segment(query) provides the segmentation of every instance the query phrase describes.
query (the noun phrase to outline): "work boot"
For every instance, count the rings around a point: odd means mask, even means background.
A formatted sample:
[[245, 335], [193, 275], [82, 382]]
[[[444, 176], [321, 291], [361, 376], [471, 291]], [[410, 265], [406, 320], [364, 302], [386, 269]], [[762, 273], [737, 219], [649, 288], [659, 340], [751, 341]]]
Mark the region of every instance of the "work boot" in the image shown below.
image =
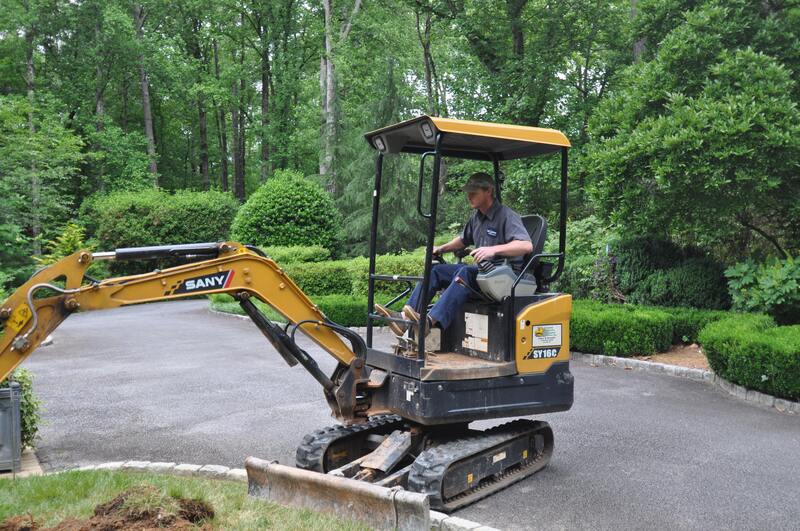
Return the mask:
[[[382, 316], [401, 319], [405, 317], [399, 312], [391, 310], [379, 304], [374, 304], [375, 311]], [[402, 337], [408, 329], [408, 324], [391, 321], [387, 321], [389, 327], [395, 335]]]
[[425, 337], [429, 334], [432, 327], [433, 326], [430, 314], [426, 316], [426, 322], [424, 326], [422, 326], [423, 330], [422, 334], [419, 332], [421, 316], [414, 308], [406, 304], [403, 308], [403, 315], [409, 320], [413, 322], [412, 326], [414, 329], [416, 338]]

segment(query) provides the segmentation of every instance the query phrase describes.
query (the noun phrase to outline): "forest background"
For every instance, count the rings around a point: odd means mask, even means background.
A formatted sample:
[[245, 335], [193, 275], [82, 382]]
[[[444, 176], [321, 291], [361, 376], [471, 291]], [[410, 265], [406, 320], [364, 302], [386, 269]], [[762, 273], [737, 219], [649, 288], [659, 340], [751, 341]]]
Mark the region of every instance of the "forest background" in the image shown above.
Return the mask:
[[[91, 238], [98, 232], [95, 205], [108, 195], [215, 190], [233, 196], [208, 195], [209, 210], [244, 202], [277, 175], [299, 174], [323, 187], [342, 221], [331, 250], [340, 259], [366, 253], [375, 155], [362, 138], [365, 132], [421, 114], [554, 128], [570, 137], [570, 251], [573, 266], [564, 288], [587, 296], [608, 273], [602, 259], [617, 242], [634, 240], [638, 259], [659, 261], [658, 255], [671, 255], [669, 263], [650, 263], [646, 271], [610, 282], [605, 296], [624, 300], [633, 290], [670, 292], [670, 279], [662, 276], [641, 287], [649, 274], [676, 266], [685, 268], [672, 282], [702, 284], [729, 267], [728, 279], [745, 289], [760, 274], [789, 287], [786, 296], [799, 300], [800, 269], [792, 258], [800, 249], [800, 84], [800, 9], [796, 0], [318, 0], [189, 0], [132, 2], [125, 0], [3, 0], [0, 18], [0, 284], [10, 288], [22, 281], [71, 221], [78, 220]], [[416, 192], [417, 159], [398, 157], [387, 168], [379, 252], [415, 249], [424, 242], [423, 222], [409, 205]], [[558, 158], [504, 163], [504, 201], [521, 213], [539, 213], [558, 226]], [[440, 192], [440, 227], [456, 230], [470, 213], [459, 187], [479, 163], [450, 161]]]

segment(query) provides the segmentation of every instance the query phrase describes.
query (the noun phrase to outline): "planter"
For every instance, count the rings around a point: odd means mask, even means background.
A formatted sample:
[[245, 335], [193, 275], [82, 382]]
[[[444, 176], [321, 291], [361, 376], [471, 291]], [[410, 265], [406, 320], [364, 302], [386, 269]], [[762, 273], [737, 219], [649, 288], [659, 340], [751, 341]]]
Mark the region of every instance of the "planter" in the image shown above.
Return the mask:
[[21, 454], [22, 450], [21, 439], [20, 401], [21, 393], [19, 384], [13, 381], [8, 388], [0, 388], [0, 471], [21, 470]]

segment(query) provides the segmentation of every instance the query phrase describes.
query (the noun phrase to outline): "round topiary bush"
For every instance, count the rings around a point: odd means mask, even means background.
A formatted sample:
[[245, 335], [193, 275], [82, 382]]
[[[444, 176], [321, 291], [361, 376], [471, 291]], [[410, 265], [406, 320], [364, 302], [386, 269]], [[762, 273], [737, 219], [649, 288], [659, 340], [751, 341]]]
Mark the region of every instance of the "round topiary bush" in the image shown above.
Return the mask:
[[304, 246], [319, 245], [327, 249], [335, 250], [341, 237], [342, 219], [334, 204], [333, 199], [319, 186], [295, 172], [282, 171], [278, 172], [255, 192], [239, 210], [231, 226], [231, 238], [242, 243], [260, 246]]

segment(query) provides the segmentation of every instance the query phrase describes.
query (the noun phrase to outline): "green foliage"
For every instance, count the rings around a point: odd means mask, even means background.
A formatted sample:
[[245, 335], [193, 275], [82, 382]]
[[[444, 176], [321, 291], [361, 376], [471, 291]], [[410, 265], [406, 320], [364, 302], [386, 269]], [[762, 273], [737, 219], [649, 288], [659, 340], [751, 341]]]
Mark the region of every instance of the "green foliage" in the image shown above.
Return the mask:
[[[33, 271], [32, 262], [30, 255], [30, 244], [29, 239], [25, 237], [19, 226], [13, 223], [4, 223], [0, 221], [0, 276], [4, 277], [0, 284], [13, 285], [18, 285], [24, 282]], [[0, 203], [0, 218], [5, 206]]]
[[722, 266], [718, 263], [707, 258], [692, 258], [673, 268], [652, 273], [643, 280], [633, 291], [627, 299], [629, 303], [665, 306], [687, 306], [696, 308], [719, 309], [729, 308], [731, 303], [727, 290]]
[[[20, 408], [21, 437], [23, 447], [27, 447], [34, 448], [37, 435], [42, 422], [41, 415], [41, 402], [34, 393], [33, 388], [33, 374], [28, 370], [24, 368], [18, 368], [13, 373], [13, 380], [19, 384], [21, 393]], [[9, 386], [9, 378], [0, 382], [0, 388]]]
[[666, 351], [672, 343], [673, 335], [673, 320], [669, 313], [661, 310], [628, 306], [605, 305], [595, 302], [575, 301], [570, 328], [570, 339], [572, 348], [577, 351], [617, 356], [643, 355]]
[[800, 323], [800, 260], [788, 258], [784, 260], [775, 260], [759, 265], [752, 262], [742, 262], [726, 270], [725, 274], [729, 280], [729, 287], [735, 310], [763, 312], [772, 315], [779, 324], [789, 324]]
[[654, 236], [641, 236], [618, 241], [612, 244], [610, 256], [602, 256], [595, 262], [592, 277], [594, 297], [607, 302], [622, 301], [638, 304], [665, 306], [689, 306], [698, 308], [723, 309], [731, 306], [721, 265], [692, 246], [681, 247], [672, 241]]
[[660, 307], [659, 309], [671, 315], [673, 322], [673, 344], [689, 343], [693, 343], [697, 342], [700, 331], [708, 324], [723, 319], [732, 317], [734, 314], [728, 311], [712, 310], [705, 310], [693, 308], [675, 307]]
[[[339, 294], [311, 296], [312, 300], [328, 318], [335, 323], [349, 327], [366, 325], [367, 305], [367, 298], [363, 296], [358, 296]], [[240, 315], [246, 315], [240, 305], [230, 296], [223, 294], [214, 294], [209, 296], [211, 308], [218, 311]], [[268, 305], [256, 300], [255, 304], [269, 319], [285, 323], [286, 319]]]
[[366, 297], [360, 297], [349, 295], [327, 295], [315, 299], [315, 303], [319, 306], [321, 311], [332, 321], [343, 326], [366, 326], [367, 306], [367, 301]]
[[314, 245], [310, 246], [280, 246], [266, 247], [262, 249], [268, 256], [279, 264], [315, 262], [326, 262], [330, 260], [331, 254], [329, 250], [319, 245]]
[[[567, 229], [565, 266], [562, 275], [552, 289], [562, 292], [571, 294], [576, 298], [586, 298], [599, 288], [597, 284], [599, 276], [596, 271], [597, 262], [605, 252], [605, 246], [614, 236], [611, 230], [599, 219], [593, 214], [582, 219], [568, 220]], [[548, 253], [558, 253], [558, 235], [557, 228], [549, 227], [549, 236], [545, 248]]]
[[613, 246], [612, 252], [616, 258], [616, 266], [615, 271], [617, 285], [622, 292], [626, 294], [635, 290], [648, 276], [657, 271], [677, 266], [684, 259], [684, 254], [680, 246], [667, 239], [651, 236], [642, 236], [622, 240]]
[[800, 326], [792, 326], [776, 327], [771, 317], [755, 315], [741, 315], [709, 324], [701, 332], [699, 338], [711, 366], [717, 374], [740, 385], [776, 396], [795, 400], [800, 399]]
[[341, 237], [341, 217], [335, 207], [332, 199], [321, 187], [306, 179], [296, 172], [283, 171], [278, 172], [256, 191], [239, 210], [231, 228], [232, 239], [259, 246], [288, 246], [297, 245], [304, 246], [319, 245], [327, 249], [336, 249]]
[[[756, 249], [755, 237], [780, 254], [780, 248], [796, 249], [800, 240], [796, 199], [800, 194], [800, 182], [796, 178], [796, 162], [800, 156], [800, 116], [796, 78], [798, 62], [789, 41], [797, 42], [796, 10], [783, 5], [768, 9], [755, 0], [710, 0], [689, 11], [676, 27], [668, 29], [663, 41], [646, 43], [653, 49], [652, 60], [635, 63], [620, 75], [613, 95], [600, 105], [589, 126], [593, 138], [583, 165], [588, 168], [593, 196], [600, 210], [630, 233], [679, 234], [703, 244], [713, 243], [718, 252], [742, 255], [749, 249]], [[675, 17], [658, 16], [667, 27], [675, 22]], [[693, 2], [671, 2], [691, 9]]]
[[49, 253], [40, 257], [34, 258], [37, 263], [42, 266], [47, 266], [52, 264], [69, 255], [81, 250], [94, 250], [93, 247], [85, 243], [85, 229], [79, 224], [72, 222], [68, 222], [61, 234], [54, 240], [47, 242], [46, 246], [48, 249]]
[[75, 200], [73, 182], [83, 158], [81, 151], [84, 142], [68, 126], [62, 104], [53, 98], [43, 97], [32, 100], [15, 95], [0, 95], [0, 189], [1, 204], [0, 211], [0, 269], [14, 273], [20, 282], [29, 264], [29, 258], [42, 240], [55, 236], [57, 227], [61, 227], [70, 216], [70, 210]]
[[285, 273], [308, 295], [313, 296], [336, 294], [349, 294], [353, 291], [353, 287], [350, 261], [327, 261], [329, 262], [295, 263], [289, 263], [284, 266]]
[[107, 250], [123, 247], [131, 247], [177, 243], [189, 243], [226, 240], [230, 225], [237, 210], [237, 202], [228, 194], [217, 192], [198, 192], [182, 191], [171, 194], [157, 189], [135, 192], [117, 192], [102, 196], [91, 202], [82, 211], [82, 219], [89, 219], [96, 228], [95, 234], [100, 249]]

